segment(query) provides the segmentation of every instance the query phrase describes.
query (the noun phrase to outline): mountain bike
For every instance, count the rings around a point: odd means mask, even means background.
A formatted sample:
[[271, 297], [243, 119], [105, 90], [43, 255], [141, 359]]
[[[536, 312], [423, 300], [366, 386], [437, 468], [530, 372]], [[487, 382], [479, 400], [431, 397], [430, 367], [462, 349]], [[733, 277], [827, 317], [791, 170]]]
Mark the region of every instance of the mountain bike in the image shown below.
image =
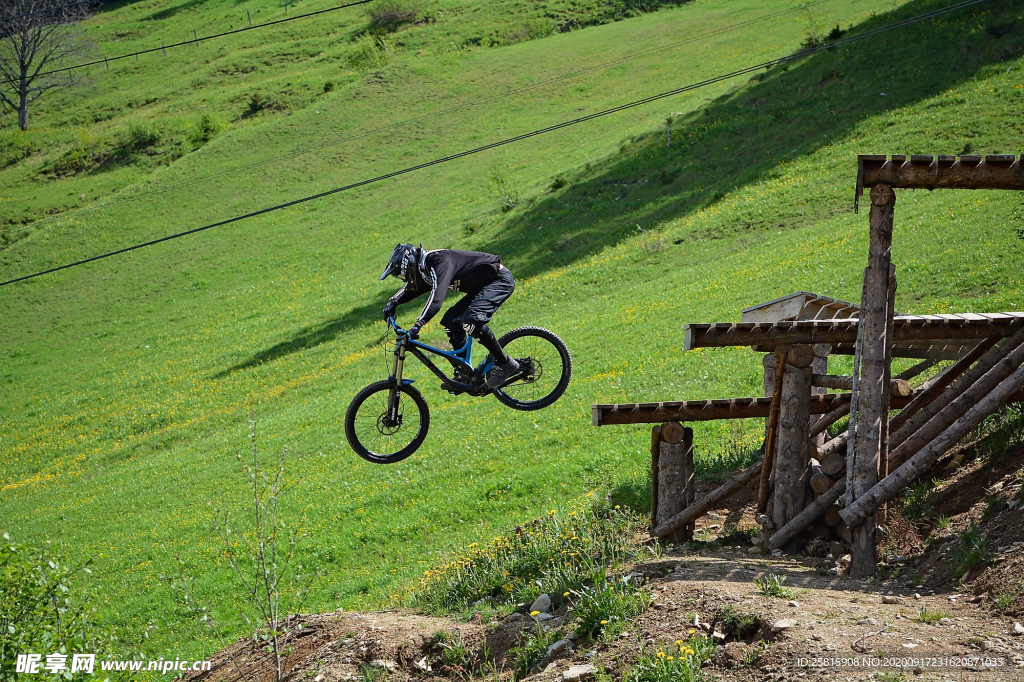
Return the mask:
[[[413, 337], [390, 317], [382, 343], [387, 354], [393, 356], [389, 378], [367, 385], [352, 400], [345, 417], [345, 431], [348, 442], [358, 455], [371, 462], [383, 464], [401, 461], [415, 452], [425, 440], [429, 425], [429, 410], [423, 395], [402, 375], [407, 354], [413, 355], [442, 381], [442, 388], [454, 395], [486, 396], [491, 394], [505, 405], [517, 410], [536, 410], [549, 406], [561, 397], [572, 378], [572, 357], [564, 342], [553, 332], [534, 326], [521, 327], [508, 332], [498, 340], [505, 352], [519, 362], [520, 369], [499, 386], [493, 389], [487, 386], [486, 375], [496, 362], [490, 354], [475, 367], [471, 364], [473, 340], [470, 336], [463, 348], [447, 351], [427, 345]], [[426, 353], [441, 357], [451, 365], [452, 373], [447, 375]]]

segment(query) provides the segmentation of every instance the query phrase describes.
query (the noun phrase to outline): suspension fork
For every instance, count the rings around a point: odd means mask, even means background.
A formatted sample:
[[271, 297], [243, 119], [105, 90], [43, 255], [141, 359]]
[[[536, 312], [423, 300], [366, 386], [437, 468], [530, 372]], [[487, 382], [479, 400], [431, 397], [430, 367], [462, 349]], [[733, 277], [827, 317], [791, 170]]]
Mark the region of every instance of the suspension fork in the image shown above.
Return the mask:
[[388, 417], [392, 422], [397, 423], [398, 416], [399, 390], [402, 383], [402, 376], [406, 352], [406, 341], [403, 339], [399, 339], [396, 344], [392, 372], [393, 385], [389, 393], [388, 402]]

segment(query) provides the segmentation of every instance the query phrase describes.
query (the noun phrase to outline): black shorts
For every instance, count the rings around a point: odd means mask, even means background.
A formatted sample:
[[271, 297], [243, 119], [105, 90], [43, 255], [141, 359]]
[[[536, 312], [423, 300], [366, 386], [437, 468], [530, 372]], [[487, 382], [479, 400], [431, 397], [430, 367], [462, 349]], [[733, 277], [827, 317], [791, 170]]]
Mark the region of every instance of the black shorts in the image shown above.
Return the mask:
[[515, 288], [515, 281], [510, 271], [502, 266], [499, 270], [495, 279], [475, 292], [468, 293], [444, 313], [440, 324], [449, 330], [466, 329], [470, 334], [488, 323], [495, 312], [512, 294]]

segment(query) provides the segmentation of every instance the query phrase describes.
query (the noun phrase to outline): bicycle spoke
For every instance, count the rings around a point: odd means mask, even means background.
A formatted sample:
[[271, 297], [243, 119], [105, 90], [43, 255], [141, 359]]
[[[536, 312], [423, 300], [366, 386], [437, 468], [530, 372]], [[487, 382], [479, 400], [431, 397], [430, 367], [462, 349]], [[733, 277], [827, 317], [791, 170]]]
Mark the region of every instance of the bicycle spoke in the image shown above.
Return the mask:
[[419, 413], [417, 409], [405, 410], [412, 402], [405, 394], [399, 393], [397, 397], [397, 424], [388, 424], [388, 405], [390, 390], [381, 390], [367, 398], [359, 407], [354, 419], [353, 429], [358, 440], [375, 455], [386, 457], [395, 454], [409, 445], [416, 437], [422, 427]]
[[518, 379], [501, 390], [512, 399], [522, 402], [531, 402], [541, 399], [555, 389], [564, 371], [563, 360], [557, 348], [552, 344], [541, 337], [530, 335], [512, 340], [504, 349], [513, 358], [528, 359], [533, 363], [534, 369], [533, 380]]

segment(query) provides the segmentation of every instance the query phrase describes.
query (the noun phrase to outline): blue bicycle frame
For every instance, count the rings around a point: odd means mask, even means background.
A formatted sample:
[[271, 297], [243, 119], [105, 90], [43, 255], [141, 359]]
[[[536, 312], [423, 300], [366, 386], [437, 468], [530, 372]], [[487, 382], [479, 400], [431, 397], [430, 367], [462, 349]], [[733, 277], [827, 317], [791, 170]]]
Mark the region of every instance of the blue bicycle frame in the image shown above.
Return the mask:
[[456, 367], [462, 368], [471, 376], [482, 377], [494, 366], [494, 360], [490, 357], [475, 370], [471, 363], [473, 341], [472, 337], [467, 337], [467, 342], [461, 349], [446, 351], [428, 345], [408, 336], [408, 331], [400, 327], [393, 317], [388, 319], [388, 323], [397, 333], [398, 337], [394, 353], [395, 359], [391, 377], [395, 385], [412, 383], [412, 380], [404, 380], [402, 376], [406, 351], [410, 352], [444, 382], [461, 391], [474, 392], [477, 387], [455, 381], [434, 364], [421, 350], [444, 357]]

